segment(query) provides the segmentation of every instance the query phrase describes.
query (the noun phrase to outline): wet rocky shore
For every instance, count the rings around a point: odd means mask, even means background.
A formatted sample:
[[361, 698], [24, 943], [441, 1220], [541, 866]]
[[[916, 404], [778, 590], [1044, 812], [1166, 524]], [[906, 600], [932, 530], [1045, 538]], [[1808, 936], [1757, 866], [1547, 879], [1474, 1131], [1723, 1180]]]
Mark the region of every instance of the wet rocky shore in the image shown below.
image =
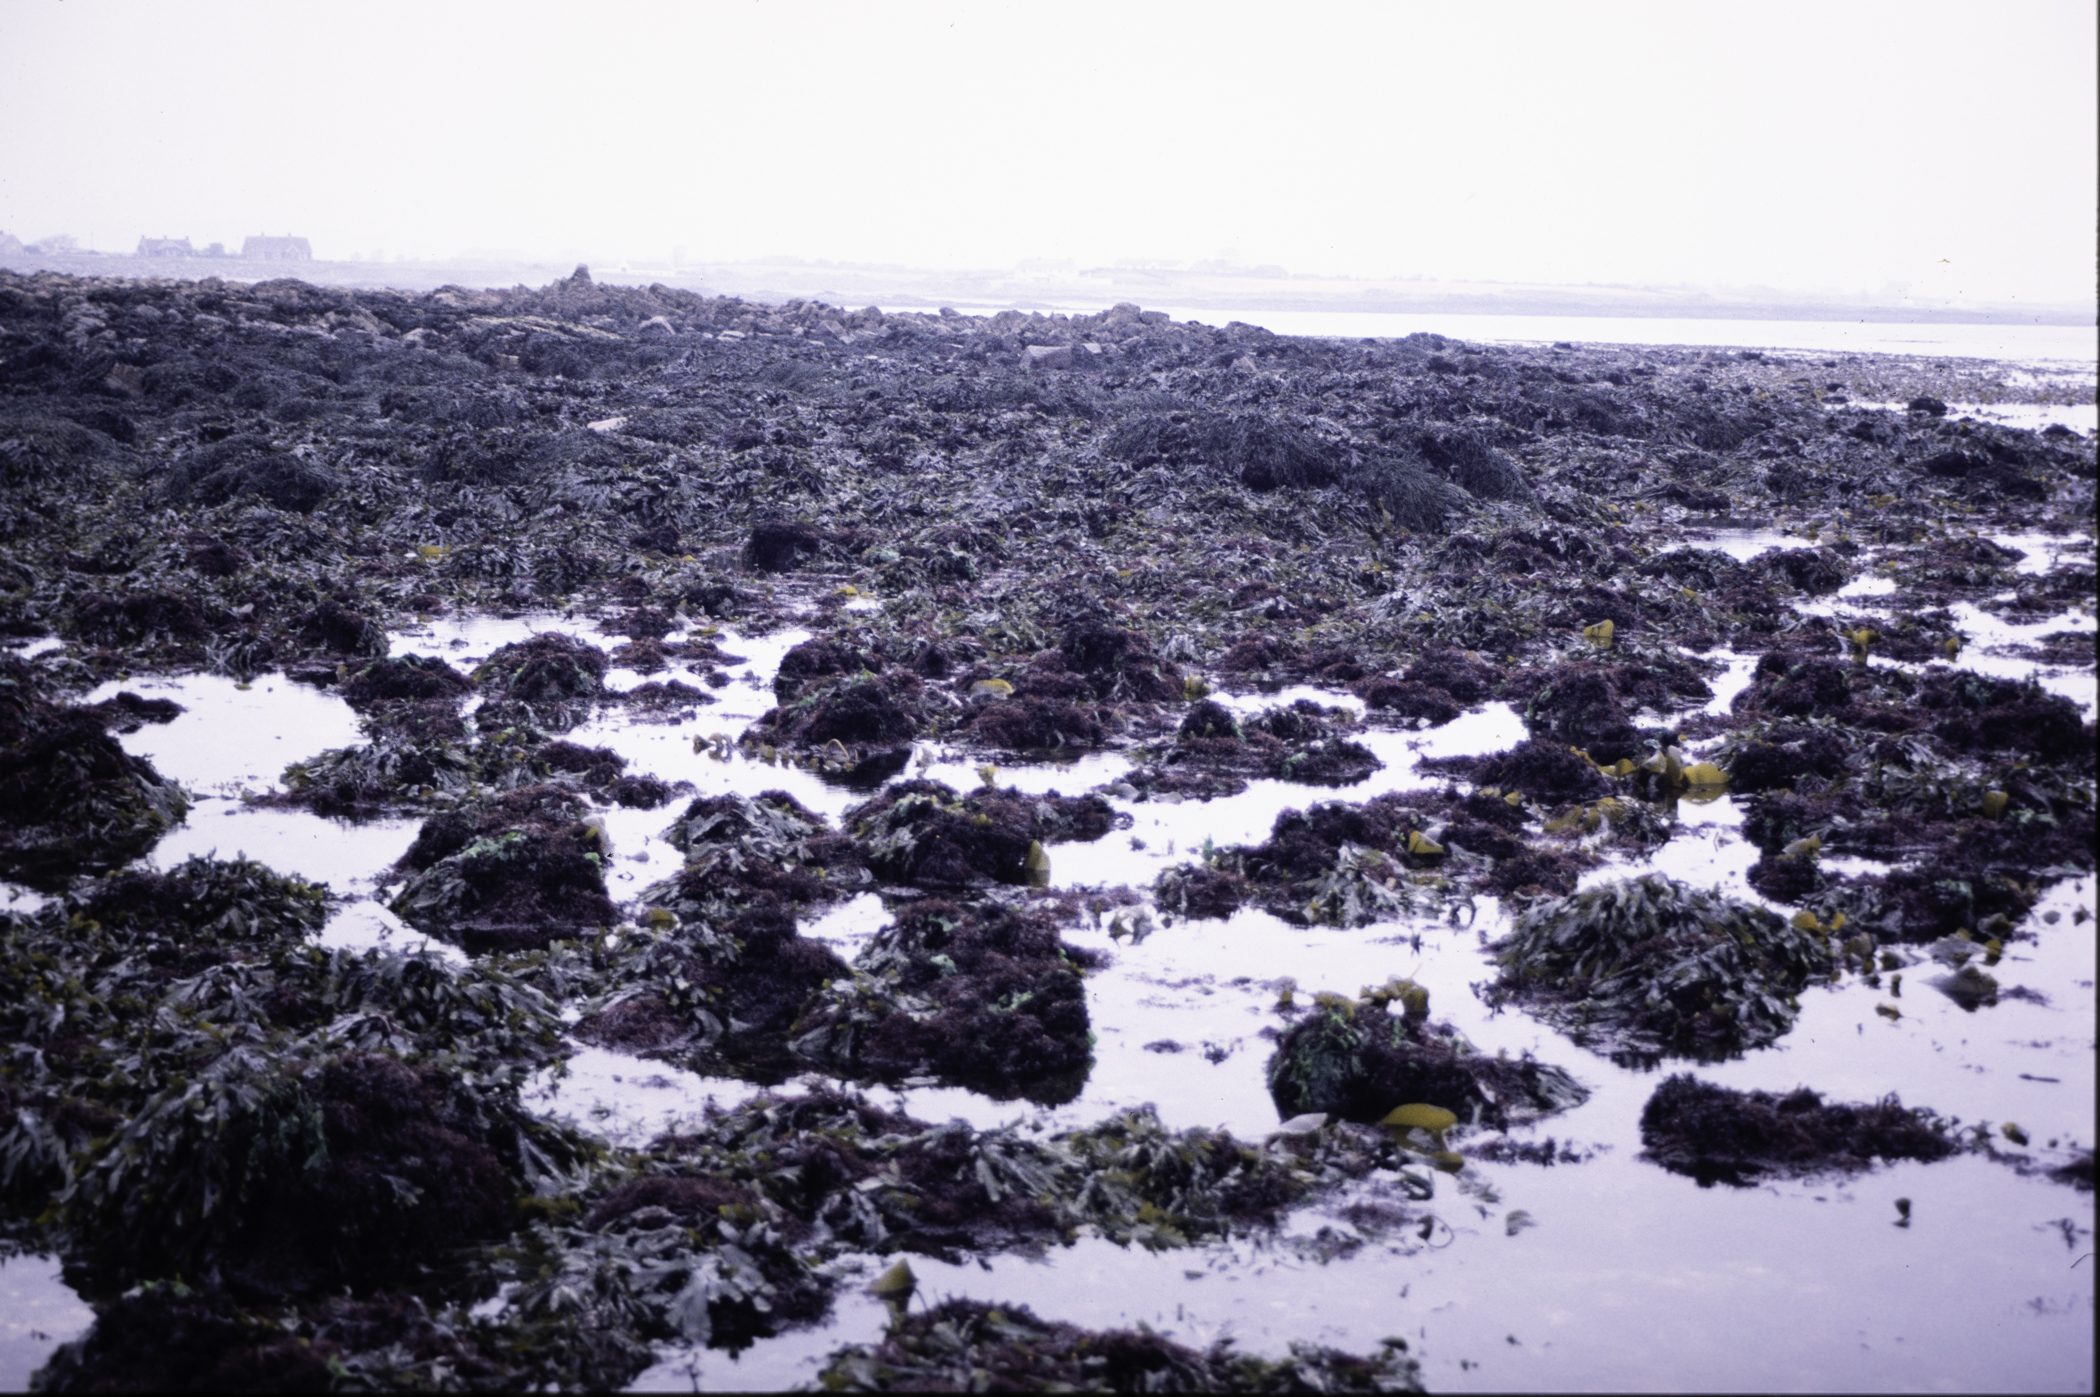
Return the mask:
[[[1641, 1167], [1725, 1187], [1972, 1156], [2090, 1194], [2091, 1136], [2061, 1146], [1911, 1099], [1732, 1090], [1700, 1074], [1784, 1042], [1819, 989], [1886, 986], [1885, 1018], [1934, 993], [1971, 1010], [2042, 993], [2007, 974], [2021, 943], [2095, 935], [2089, 914], [2039, 910], [2095, 864], [2093, 703], [2040, 680], [2094, 669], [2094, 436], [1978, 420], [1948, 403], [2051, 403], [2059, 393], [2014, 365], [1678, 348], [1290, 339], [1119, 306], [1095, 316], [892, 314], [597, 285], [582, 270], [545, 288], [432, 292], [0, 275], [0, 877], [20, 894], [0, 917], [0, 1236], [58, 1258], [98, 1319], [41, 1372], [48, 1389], [623, 1386], [672, 1346], [734, 1350], [811, 1326], [872, 1284], [895, 1323], [828, 1356], [826, 1384], [1396, 1390], [1422, 1381], [1404, 1340], [1354, 1354], [1307, 1342], [1266, 1357], [969, 1300], [916, 1297], [909, 1259], [1052, 1254], [1084, 1238], [1164, 1252], [1272, 1235], [1312, 1205], [1347, 1206], [1357, 1240], [1422, 1236], [1481, 1189], [1480, 1164], [1553, 1165], [1552, 1120], [1584, 1102], [1592, 1061], [1654, 1072]], [[1276, 1105], [1272, 1132], [1171, 1126], [1143, 1106], [1054, 1130], [921, 1119], [881, 1103], [901, 1088], [958, 1088], [1024, 1109], [1080, 1099], [1108, 1027], [1090, 990], [1127, 943], [1235, 920], [1453, 935], [1489, 905], [1504, 919], [1477, 959], [1478, 1000], [1553, 1029], [1550, 1060], [1498, 1051], [1407, 974], [1264, 983], [1260, 1052], [1234, 1058]], [[124, 740], [181, 714], [148, 680], [198, 674], [294, 686], [348, 706], [359, 740], [291, 763], [245, 805], [415, 828], [384, 880], [386, 912], [451, 953], [334, 947], [316, 938], [346, 893], [244, 857], [150, 858], [200, 800]], [[637, 1146], [534, 1108], [524, 1088], [587, 1046], [750, 1089]], [[1053, 868], [1138, 838], [1135, 818], [1281, 788], [1292, 798], [1257, 839], [1189, 837], [1156, 877], [1076, 886]], [[1740, 886], [1710, 887], [1646, 864], [1701, 807], [1724, 798], [1755, 855]], [[725, 795], [588, 739], [608, 720], [666, 730], [753, 778]], [[1506, 745], [1419, 758], [1420, 781], [1364, 795], [1401, 748], [1501, 704], [1522, 723]], [[468, 663], [395, 640], [434, 623], [560, 616]], [[609, 821], [649, 815], [679, 866], [619, 883]], [[721, 730], [747, 646], [787, 634], [755, 720]], [[812, 934], [817, 920], [872, 896], [880, 925], [850, 948]], [[1124, 759], [1110, 780], [1065, 779], [1099, 753]]]

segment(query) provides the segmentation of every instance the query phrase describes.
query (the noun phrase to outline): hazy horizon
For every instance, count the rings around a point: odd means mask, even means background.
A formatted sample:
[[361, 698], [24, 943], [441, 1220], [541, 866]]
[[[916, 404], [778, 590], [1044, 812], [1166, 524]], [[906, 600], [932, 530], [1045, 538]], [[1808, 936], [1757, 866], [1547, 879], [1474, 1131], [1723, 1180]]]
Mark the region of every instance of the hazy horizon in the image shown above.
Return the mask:
[[0, 228], [28, 242], [67, 233], [93, 249], [127, 253], [143, 234], [228, 245], [257, 233], [306, 235], [319, 259], [697, 265], [788, 259], [833, 267], [1079, 272], [1148, 263], [1189, 276], [1258, 270], [1305, 278], [1613, 287], [1902, 303], [2090, 305], [2095, 296], [2095, 20], [2091, 5], [2038, 0], [1993, 9], [1921, 4], [1709, 10], [1650, 4], [1468, 8], [1334, 5], [1277, 15], [1250, 9], [781, 4], [436, 10], [390, 3], [285, 8], [212, 0], [177, 8], [107, 0], [10, 0], [0, 8], [0, 117], [17, 136], [0, 162]]

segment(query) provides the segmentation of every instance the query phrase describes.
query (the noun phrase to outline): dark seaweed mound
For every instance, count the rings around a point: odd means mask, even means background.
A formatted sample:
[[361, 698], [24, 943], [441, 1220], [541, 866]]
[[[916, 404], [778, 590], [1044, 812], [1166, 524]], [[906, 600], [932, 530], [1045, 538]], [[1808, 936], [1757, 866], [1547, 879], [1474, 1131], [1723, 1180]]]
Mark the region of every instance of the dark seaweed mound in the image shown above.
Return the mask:
[[947, 1390], [1151, 1392], [1384, 1392], [1421, 1390], [1418, 1366], [1397, 1343], [1370, 1357], [1358, 1357], [1311, 1344], [1292, 1343], [1287, 1359], [1270, 1360], [1234, 1353], [1227, 1339], [1204, 1351], [1193, 1350], [1146, 1330], [1089, 1331], [1039, 1319], [1029, 1308], [951, 1299], [903, 1319], [878, 1345], [849, 1347], [834, 1353], [819, 1380], [827, 1387], [866, 1390]]
[[1318, 1112], [1357, 1122], [1378, 1122], [1398, 1106], [1418, 1103], [1450, 1109], [1461, 1121], [1500, 1127], [1580, 1104], [1589, 1093], [1562, 1069], [1524, 1058], [1513, 1061], [1478, 1053], [1447, 1026], [1431, 1027], [1423, 1017], [1394, 1017], [1384, 1006], [1325, 997], [1284, 1033], [1267, 1067], [1268, 1088], [1282, 1118]]
[[1948, 1125], [1928, 1111], [1904, 1108], [1894, 1095], [1871, 1105], [1829, 1104], [1807, 1087], [1780, 1096], [1762, 1091], [1738, 1092], [1679, 1073], [1659, 1084], [1642, 1112], [1641, 1133], [1647, 1156], [1674, 1172], [1690, 1175], [1706, 1187], [1718, 1181], [1743, 1186], [1762, 1176], [1862, 1170], [1876, 1159], [1937, 1160], [1955, 1152]]
[[1834, 951], [1826, 934], [1793, 926], [1771, 912], [1652, 875], [1604, 886], [1531, 908], [1495, 947], [1503, 971], [1492, 993], [1497, 1003], [1513, 999], [1533, 1005], [1540, 1016], [1583, 1041], [1636, 1057], [1671, 1055], [1713, 1060], [1771, 1042], [1793, 1025], [1800, 991], [1835, 968]]
[[[0, 657], [0, 875], [55, 891], [77, 872], [109, 869], [145, 852], [186, 815], [189, 801], [181, 789], [160, 776], [149, 760], [128, 754], [108, 731], [113, 714], [50, 701], [31, 666], [11, 657]], [[133, 709], [113, 715], [121, 725]]]

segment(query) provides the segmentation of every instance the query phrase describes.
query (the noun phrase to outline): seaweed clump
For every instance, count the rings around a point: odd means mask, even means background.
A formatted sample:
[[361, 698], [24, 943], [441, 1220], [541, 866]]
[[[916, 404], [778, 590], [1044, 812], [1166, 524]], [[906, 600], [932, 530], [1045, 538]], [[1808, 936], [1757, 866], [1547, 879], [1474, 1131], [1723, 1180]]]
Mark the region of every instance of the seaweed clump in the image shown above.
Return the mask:
[[1499, 799], [1412, 792], [1380, 796], [1359, 805], [1331, 801], [1281, 812], [1261, 844], [1204, 850], [1202, 861], [1165, 870], [1156, 886], [1162, 908], [1190, 916], [1224, 916], [1242, 902], [1253, 901], [1279, 918], [1298, 924], [1366, 925], [1413, 910], [1419, 897], [1440, 898], [1456, 885], [1503, 885], [1511, 875], [1528, 884], [1543, 865], [1508, 832], [1522, 827], [1529, 816]]
[[127, 753], [107, 730], [112, 715], [100, 710], [52, 703], [42, 694], [33, 668], [12, 656], [0, 659], [0, 873], [44, 890], [58, 890], [75, 874], [110, 869], [144, 853], [187, 814], [188, 802], [181, 788], [161, 776], [147, 759]]
[[716, 1071], [727, 1063], [760, 1080], [778, 1081], [797, 1068], [789, 1052], [789, 1029], [823, 985], [851, 973], [834, 951], [797, 933], [796, 912], [845, 894], [867, 878], [854, 846], [784, 792], [767, 791], [754, 798], [730, 795], [694, 799], [665, 835], [687, 855], [683, 869], [640, 894], [639, 927], [619, 937], [592, 961], [593, 1007], [578, 1025], [579, 1036], [630, 1052], [671, 1057]]
[[1068, 625], [1057, 648], [1036, 656], [1018, 687], [1023, 692], [1047, 690], [1046, 696], [1075, 698], [1088, 695], [1101, 702], [1170, 702], [1182, 699], [1186, 681], [1177, 666], [1159, 656], [1143, 634], [1096, 619], [1083, 619]]
[[1062, 1100], [1074, 1096], [1091, 1062], [1092, 1042], [1080, 957], [1062, 942], [1051, 913], [985, 899], [967, 907], [934, 897], [907, 904], [856, 959], [854, 976], [834, 981], [793, 1027], [795, 1054], [844, 1074], [892, 1081], [931, 1076], [1002, 1096]]
[[868, 878], [854, 843], [832, 831], [824, 820], [784, 792], [770, 789], [752, 797], [729, 795], [695, 798], [664, 833], [665, 839], [683, 852], [687, 863], [679, 874], [644, 891], [640, 900], [642, 907], [668, 910], [681, 922], [726, 921], [766, 895], [794, 905], [811, 905], [843, 894]]
[[1319, 1113], [1363, 1123], [1378, 1122], [1398, 1106], [1415, 1103], [1441, 1107], [1465, 1121], [1502, 1128], [1580, 1104], [1589, 1094], [1565, 1070], [1524, 1057], [1516, 1060], [1482, 1054], [1449, 1026], [1428, 1023], [1426, 993], [1419, 1001], [1421, 1012], [1393, 1016], [1380, 995], [1361, 1002], [1331, 995], [1320, 995], [1312, 1011], [1285, 1031], [1267, 1066], [1268, 1087], [1282, 1118]]
[[1228, 1339], [1203, 1351], [1187, 1348], [1147, 1329], [1092, 1331], [1041, 1319], [1028, 1309], [953, 1298], [895, 1324], [877, 1345], [853, 1345], [834, 1352], [818, 1380], [828, 1390], [888, 1391], [941, 1390], [1172, 1392], [1374, 1392], [1421, 1391], [1419, 1366], [1396, 1340], [1368, 1358], [1294, 1341], [1286, 1358], [1272, 1360], [1234, 1352]]
[[421, 1260], [506, 1229], [523, 1182], [489, 1146], [498, 1123], [479, 1096], [433, 1066], [417, 1070], [390, 1056], [352, 1052], [305, 1062], [271, 1062], [243, 1052], [231, 1055], [198, 1080], [164, 1093], [96, 1150], [60, 1206], [68, 1230], [97, 1262], [124, 1276], [213, 1274], [253, 1294], [301, 1293], [343, 1285], [368, 1286], [400, 1278]]
[[1798, 991], [1832, 973], [1836, 961], [1826, 933], [1796, 926], [1761, 908], [1695, 889], [1662, 876], [1651, 875], [1609, 884], [1531, 907], [1495, 946], [1502, 973], [1490, 992], [1491, 1002], [1523, 1001], [1545, 1020], [1590, 1045], [1640, 1061], [1675, 1055], [1712, 1061], [1772, 1042], [1789, 1029], [1798, 1013]]
[[1155, 763], [1130, 774], [1131, 784], [1146, 792], [1206, 798], [1240, 793], [1253, 778], [1272, 778], [1313, 785], [1344, 786], [1361, 782], [1384, 766], [1370, 750], [1342, 734], [1354, 723], [1346, 710], [1325, 708], [1304, 698], [1241, 721], [1215, 700], [1205, 699], [1193, 704], [1180, 726], [1174, 743]]
[[1740, 1186], [1766, 1175], [1792, 1176], [1832, 1170], [1855, 1171], [1868, 1168], [1874, 1159], [1935, 1161], [1956, 1152], [1949, 1125], [1929, 1110], [1907, 1108], [1893, 1095], [1870, 1105], [1826, 1104], [1818, 1093], [1805, 1087], [1783, 1095], [1759, 1091], [1735, 1091], [1679, 1073], [1660, 1083], [1643, 1109], [1640, 1125], [1646, 1156], [1671, 1171], [1692, 1176], [1704, 1187], [1720, 1181]]
[[304, 1313], [274, 1305], [244, 1306], [224, 1291], [200, 1291], [178, 1282], [150, 1282], [104, 1306], [88, 1334], [59, 1348], [33, 1378], [38, 1390], [52, 1392], [168, 1391], [197, 1393], [327, 1391], [350, 1379], [376, 1390], [429, 1390], [451, 1382], [475, 1386], [500, 1385], [514, 1370], [465, 1327], [434, 1316], [413, 1296], [330, 1297]]
[[876, 798], [847, 812], [842, 823], [863, 846], [868, 866], [885, 882], [946, 889], [988, 882], [1025, 885], [1048, 869], [1041, 845], [1057, 841], [1099, 839], [1115, 826], [1115, 811], [1098, 795], [1066, 797], [1054, 792], [1032, 797], [1013, 789], [984, 788], [962, 796], [942, 783], [918, 778], [888, 786]]
[[719, 1071], [725, 1064], [756, 1081], [778, 1082], [799, 1067], [789, 1056], [789, 1034], [808, 1002], [829, 982], [851, 976], [847, 966], [828, 946], [799, 935], [793, 912], [771, 893], [761, 893], [747, 910], [715, 927], [703, 921], [639, 931], [624, 938], [605, 977], [611, 992], [578, 1026], [578, 1036], [628, 1052], [674, 1057], [697, 1067]]
[[544, 632], [497, 649], [471, 676], [490, 701], [476, 721], [484, 730], [523, 719], [550, 731], [565, 731], [580, 722], [604, 693], [603, 677], [610, 664], [605, 653], [589, 643], [559, 632]]
[[604, 882], [605, 841], [601, 828], [585, 820], [582, 804], [573, 793], [556, 786], [532, 786], [428, 819], [400, 863], [411, 876], [390, 909], [411, 925], [474, 952], [533, 949], [611, 926], [619, 918]]
[[[674, 1187], [709, 1210], [734, 1203], [777, 1208], [781, 1227], [818, 1245], [875, 1253], [912, 1252], [953, 1258], [962, 1251], [1031, 1250], [1075, 1240], [1086, 1228], [1115, 1242], [1157, 1249], [1256, 1232], [1275, 1225], [1290, 1207], [1344, 1180], [1361, 1179], [1401, 1158], [1387, 1133], [1342, 1125], [1259, 1143], [1241, 1141], [1222, 1129], [1167, 1130], [1150, 1106], [1126, 1110], [1085, 1129], [1044, 1135], [1012, 1125], [980, 1131], [959, 1120], [937, 1126], [875, 1105], [857, 1093], [821, 1089], [788, 1097], [764, 1096], [681, 1127], [648, 1147], [638, 1179], [704, 1180], [711, 1193], [684, 1183]], [[593, 1219], [667, 1200], [653, 1196], [660, 1184], [615, 1189], [592, 1209]], [[1415, 1197], [1433, 1196], [1433, 1180], [1416, 1179]]]
[[376, 660], [356, 671], [340, 690], [345, 701], [362, 710], [383, 704], [440, 700], [456, 701], [474, 688], [473, 682], [441, 659], [408, 654]]

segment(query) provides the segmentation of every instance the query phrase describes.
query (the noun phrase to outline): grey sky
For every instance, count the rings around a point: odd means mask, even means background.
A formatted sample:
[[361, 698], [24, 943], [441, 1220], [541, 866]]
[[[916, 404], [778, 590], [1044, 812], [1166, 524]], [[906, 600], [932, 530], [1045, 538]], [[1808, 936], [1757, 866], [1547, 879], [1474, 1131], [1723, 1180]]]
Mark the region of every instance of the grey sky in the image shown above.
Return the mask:
[[0, 227], [27, 239], [67, 231], [100, 248], [128, 248], [142, 232], [230, 242], [260, 231], [306, 233], [320, 254], [448, 255], [468, 248], [708, 262], [775, 253], [925, 266], [1209, 258], [1375, 276], [1666, 283], [1879, 292], [1893, 282], [1956, 299], [2091, 301], [2095, 276], [2095, 13], [2088, 0], [1943, 3], [1195, 5], [955, 4], [481, 5], [0, 0]]

